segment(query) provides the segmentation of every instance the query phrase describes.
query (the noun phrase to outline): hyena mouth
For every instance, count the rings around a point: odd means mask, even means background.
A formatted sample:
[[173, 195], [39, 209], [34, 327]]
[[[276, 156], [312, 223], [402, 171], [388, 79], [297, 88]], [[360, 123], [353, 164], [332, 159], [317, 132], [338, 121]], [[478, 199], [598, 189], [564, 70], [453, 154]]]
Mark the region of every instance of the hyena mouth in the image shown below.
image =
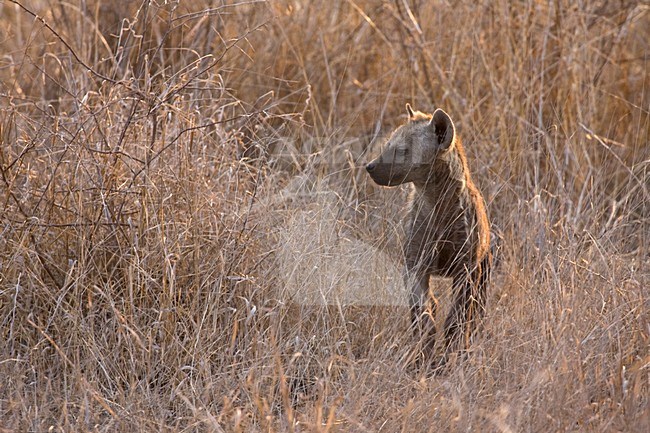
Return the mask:
[[371, 162], [366, 167], [366, 169], [373, 181], [379, 185], [388, 186], [397, 185], [404, 182], [405, 177], [402, 170], [404, 168], [393, 164]]
[[406, 182], [409, 174], [414, 170], [418, 169], [420, 165], [393, 163], [389, 163], [373, 161], [366, 166], [366, 170], [375, 183], [382, 186], [395, 186]]

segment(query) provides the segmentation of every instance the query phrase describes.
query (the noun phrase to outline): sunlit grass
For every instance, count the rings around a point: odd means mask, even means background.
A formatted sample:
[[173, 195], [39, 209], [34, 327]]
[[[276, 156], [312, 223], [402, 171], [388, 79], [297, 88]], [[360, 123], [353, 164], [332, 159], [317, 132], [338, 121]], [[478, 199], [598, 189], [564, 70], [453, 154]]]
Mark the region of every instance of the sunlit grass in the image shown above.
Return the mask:
[[[152, 2], [24, 2], [0, 3], [0, 378], [0, 431], [413, 431], [645, 431], [649, 430], [650, 260], [650, 98], [648, 72], [650, 9], [637, 3], [505, 2], [354, 1]], [[444, 374], [424, 378], [408, 366], [417, 342], [408, 332], [408, 309], [381, 294], [400, 290], [402, 220], [408, 188], [380, 189], [369, 180], [362, 165], [378, 152], [386, 133], [403, 121], [406, 102], [425, 112], [440, 106], [451, 114], [463, 139], [472, 170], [502, 240], [482, 330], [464, 357], [452, 360]], [[339, 294], [342, 301], [305, 302], [324, 293]], [[448, 304], [444, 281], [439, 283], [443, 308]]]

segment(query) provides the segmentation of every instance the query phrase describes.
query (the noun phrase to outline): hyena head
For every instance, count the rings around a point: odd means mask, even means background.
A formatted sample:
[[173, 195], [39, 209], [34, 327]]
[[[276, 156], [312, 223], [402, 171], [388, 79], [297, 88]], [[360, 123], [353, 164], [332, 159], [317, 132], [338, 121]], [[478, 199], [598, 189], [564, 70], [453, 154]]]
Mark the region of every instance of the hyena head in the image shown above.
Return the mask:
[[406, 107], [409, 118], [408, 122], [395, 130], [390, 137], [381, 155], [366, 166], [366, 170], [377, 184], [387, 186], [393, 186], [408, 182], [425, 183], [430, 179], [434, 172], [435, 163], [453, 147], [456, 138], [455, 127], [449, 115], [439, 108], [431, 115], [414, 111], [408, 103]]

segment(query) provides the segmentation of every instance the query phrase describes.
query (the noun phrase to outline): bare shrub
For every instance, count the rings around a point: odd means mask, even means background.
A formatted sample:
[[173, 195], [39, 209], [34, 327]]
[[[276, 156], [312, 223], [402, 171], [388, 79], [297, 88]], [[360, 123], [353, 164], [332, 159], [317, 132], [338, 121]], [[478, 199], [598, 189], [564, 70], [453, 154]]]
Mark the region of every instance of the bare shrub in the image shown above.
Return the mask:
[[[447, 431], [648, 431], [649, 409], [649, 280], [650, 234], [648, 45], [650, 10], [638, 2], [553, 2], [291, 1], [209, 2], [8, 1], [0, 4], [0, 372], [0, 425], [8, 431]], [[354, 295], [389, 282], [402, 262], [398, 248], [405, 190], [385, 191], [370, 183], [361, 167], [382, 144], [382, 135], [398, 124], [406, 101], [427, 111], [441, 106], [453, 116], [475, 164], [472, 170], [503, 237], [500, 266], [488, 295], [488, 315], [467, 359], [453, 361], [446, 376], [418, 378], [405, 368], [413, 342], [404, 329], [408, 314], [400, 305], [305, 305], [277, 294], [308, 283], [319, 293], [331, 285]], [[314, 264], [327, 271], [309, 274]]]

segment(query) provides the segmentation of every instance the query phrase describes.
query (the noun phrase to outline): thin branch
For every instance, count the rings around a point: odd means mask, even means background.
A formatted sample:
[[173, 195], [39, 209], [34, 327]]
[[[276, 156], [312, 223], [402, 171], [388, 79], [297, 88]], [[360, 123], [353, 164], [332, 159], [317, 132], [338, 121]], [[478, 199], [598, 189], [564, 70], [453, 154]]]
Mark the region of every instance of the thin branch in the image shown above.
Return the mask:
[[19, 2], [15, 0], [8, 0], [15, 4], [28, 14], [32, 16], [37, 20], [41, 22], [59, 41], [65, 45], [65, 46], [75, 59], [81, 65], [90, 72], [97, 77], [115, 84], [118, 82], [96, 71], [86, 63], [77, 55], [75, 51], [65, 39], [41, 17], [23, 5]]

